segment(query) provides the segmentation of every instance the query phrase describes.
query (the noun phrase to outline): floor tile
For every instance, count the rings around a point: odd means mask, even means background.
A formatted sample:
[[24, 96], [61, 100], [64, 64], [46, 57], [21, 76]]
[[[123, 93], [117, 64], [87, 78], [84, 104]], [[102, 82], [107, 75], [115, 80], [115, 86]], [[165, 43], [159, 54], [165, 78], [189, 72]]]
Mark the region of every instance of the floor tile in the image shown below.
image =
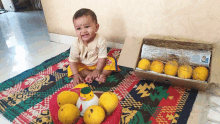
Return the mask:
[[215, 109], [220, 113], [220, 106]]
[[219, 97], [220, 97], [220, 86], [217, 85], [219, 84], [213, 84], [213, 83], [209, 85], [209, 87], [208, 91], [213, 94]]
[[10, 66], [15, 63], [13, 60], [11, 56], [14, 56], [12, 55], [8, 55], [7, 57], [1, 58], [0, 59], [0, 69], [2, 69], [6, 67]]
[[220, 106], [220, 97], [215, 96], [211, 96], [210, 98], [211, 102], [212, 102]]
[[[33, 56], [33, 55], [37, 56], [38, 53], [49, 50], [49, 49], [53, 49], [53, 46], [58, 44], [50, 41], [50, 40], [44, 16], [43, 11], [27, 11], [23, 12], [8, 12], [0, 15], [0, 38], [0, 75], [0, 83], [19, 74], [40, 64], [42, 59], [40, 55], [38, 57], [33, 59], [40, 59], [37, 61], [32, 61], [28, 60], [28, 58]], [[0, 114], [0, 124], [9, 124], [10, 122]], [[62, 50], [56, 50], [58, 51], [56, 52], [60, 51]], [[44, 56], [42, 56], [45, 60]]]
[[28, 60], [33, 62], [37, 62], [39, 63], [51, 58], [57, 55], [58, 55], [63, 52], [70, 48], [70, 45], [62, 44], [57, 44], [54, 46], [49, 47], [51, 48], [43, 48], [43, 50], [39, 50], [37, 54], [34, 54], [34, 55], [27, 58]]
[[195, 101], [191, 112], [189, 118], [187, 122], [189, 124], [203, 124], [201, 123], [206, 124], [204, 123], [208, 122], [208, 118], [207, 117], [209, 109], [211, 108], [210, 103], [210, 97], [209, 99], [210, 95], [209, 92], [205, 91], [198, 91], [198, 93]]
[[208, 114], [208, 118], [212, 120], [216, 121], [220, 123], [220, 113], [216, 111], [215, 111], [212, 109], [210, 109]]
[[8, 56], [10, 53], [11, 52], [7, 49], [3, 49], [5, 50], [0, 50], [0, 58], [4, 58]]
[[3, 124], [11, 124], [11, 122], [6, 119], [1, 113], [0, 116], [0, 123]]
[[41, 63], [39, 63], [28, 61], [24, 61], [20, 63], [16, 63], [12, 65], [11, 65], [0, 70], [0, 83], [1, 83], [6, 80], [15, 76], [25, 71], [34, 67], [39, 64]]
[[201, 118], [200, 114], [203, 110], [203, 106], [199, 105], [195, 106], [194, 107], [190, 114], [191, 118], [188, 119], [188, 123], [192, 123], [197, 124], [200, 122], [198, 121], [202, 119]]
[[209, 121], [205, 124], [220, 124], [218, 123], [213, 122]]
[[54, 46], [52, 42], [48, 40], [49, 41], [42, 40], [37, 41], [39, 42], [35, 42], [27, 46], [28, 45], [23, 46], [21, 45], [15, 46], [9, 49], [10, 53], [14, 53], [13, 54], [21, 56], [21, 55], [24, 56], [28, 57], [28, 56], [37, 54], [38, 53], [45, 50], [46, 49], [50, 48]]
[[[24, 42], [29, 45], [40, 40], [45, 40], [50, 41], [47, 28], [44, 17], [43, 12], [39, 11], [33, 11], [31, 12], [10, 12], [3, 14], [1, 14], [0, 19], [1, 24], [4, 24], [4, 26], [1, 26], [0, 33], [4, 38], [5, 41], [6, 39], [6, 42], [13, 43], [20, 42]], [[11, 46], [13, 45], [12, 43]]]
[[7, 48], [7, 46], [5, 42], [3, 42], [4, 40], [4, 36], [3, 38], [0, 34], [1, 39], [2, 37], [2, 43], [0, 40], [0, 50], [6, 50]]

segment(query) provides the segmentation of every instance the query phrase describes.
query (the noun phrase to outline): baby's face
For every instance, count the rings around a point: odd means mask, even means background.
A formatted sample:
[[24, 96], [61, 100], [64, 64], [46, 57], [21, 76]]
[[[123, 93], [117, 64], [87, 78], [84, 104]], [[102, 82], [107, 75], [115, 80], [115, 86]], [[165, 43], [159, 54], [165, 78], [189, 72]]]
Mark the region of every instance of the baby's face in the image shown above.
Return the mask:
[[98, 30], [99, 26], [100, 25], [96, 24], [97, 23], [93, 21], [91, 16], [83, 16], [78, 18], [74, 20], [73, 21], [74, 25], [77, 36], [79, 38], [84, 42], [88, 43], [92, 41], [93, 41], [94, 37], [95, 39], [96, 33]]

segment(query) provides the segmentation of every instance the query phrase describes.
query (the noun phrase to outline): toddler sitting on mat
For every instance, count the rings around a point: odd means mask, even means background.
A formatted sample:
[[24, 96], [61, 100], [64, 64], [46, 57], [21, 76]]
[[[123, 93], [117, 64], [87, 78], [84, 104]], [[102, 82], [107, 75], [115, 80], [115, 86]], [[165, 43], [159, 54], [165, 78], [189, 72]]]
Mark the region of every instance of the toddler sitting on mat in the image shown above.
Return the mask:
[[110, 75], [112, 71], [117, 71], [118, 67], [117, 69], [116, 61], [114, 58], [107, 56], [107, 51], [106, 42], [105, 38], [97, 34], [97, 32], [99, 28], [99, 24], [98, 24], [96, 15], [92, 10], [83, 8], [79, 10], [74, 14], [73, 18], [73, 22], [76, 34], [77, 34], [78, 39], [77, 41], [73, 41], [73, 43], [70, 50], [69, 61], [70, 63], [68, 69], [68, 77], [74, 76], [73, 77], [73, 83], [80, 83], [85, 82], [92, 83], [94, 79], [95, 80], [99, 82], [105, 83], [106, 79], [106, 76]]

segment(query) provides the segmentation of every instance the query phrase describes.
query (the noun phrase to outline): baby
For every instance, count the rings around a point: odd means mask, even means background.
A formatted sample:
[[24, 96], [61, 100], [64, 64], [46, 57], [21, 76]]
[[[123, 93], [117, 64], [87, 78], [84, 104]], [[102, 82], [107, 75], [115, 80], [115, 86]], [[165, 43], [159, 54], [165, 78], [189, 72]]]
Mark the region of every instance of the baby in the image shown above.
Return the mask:
[[69, 61], [70, 63], [68, 69], [68, 77], [74, 76], [73, 83], [80, 83], [85, 82], [92, 83], [94, 79], [95, 80], [99, 82], [105, 83], [106, 79], [106, 76], [110, 75], [112, 71], [116, 71], [118, 70], [115, 59], [111, 57], [107, 57], [107, 51], [106, 42], [105, 38], [97, 34], [97, 32], [99, 28], [99, 24], [98, 24], [96, 15], [92, 10], [83, 8], [79, 10], [74, 14], [73, 18], [73, 22], [76, 34], [77, 34], [78, 40], [73, 42], [73, 43], [70, 50]]

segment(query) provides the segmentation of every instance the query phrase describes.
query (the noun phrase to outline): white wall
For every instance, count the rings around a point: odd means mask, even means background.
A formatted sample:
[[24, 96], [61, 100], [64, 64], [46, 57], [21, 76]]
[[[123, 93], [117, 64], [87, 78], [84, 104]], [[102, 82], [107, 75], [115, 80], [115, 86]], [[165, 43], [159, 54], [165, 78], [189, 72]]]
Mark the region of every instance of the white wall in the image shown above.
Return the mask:
[[220, 18], [220, 0], [91, 0], [84, 0], [80, 1], [76, 0], [42, 0], [43, 9], [45, 14], [46, 19], [49, 32], [52, 33], [72, 36], [76, 36], [74, 30], [72, 21], [72, 17], [75, 12], [76, 11], [81, 8], [89, 8], [93, 10], [97, 15], [100, 28], [98, 32], [104, 36], [108, 39], [115, 42], [119, 42], [123, 43], [126, 36], [143, 37], [149, 34], [153, 34], [178, 37], [190, 39], [201, 40], [211, 42], [216, 42], [220, 41], [220, 24], [219, 26]]

